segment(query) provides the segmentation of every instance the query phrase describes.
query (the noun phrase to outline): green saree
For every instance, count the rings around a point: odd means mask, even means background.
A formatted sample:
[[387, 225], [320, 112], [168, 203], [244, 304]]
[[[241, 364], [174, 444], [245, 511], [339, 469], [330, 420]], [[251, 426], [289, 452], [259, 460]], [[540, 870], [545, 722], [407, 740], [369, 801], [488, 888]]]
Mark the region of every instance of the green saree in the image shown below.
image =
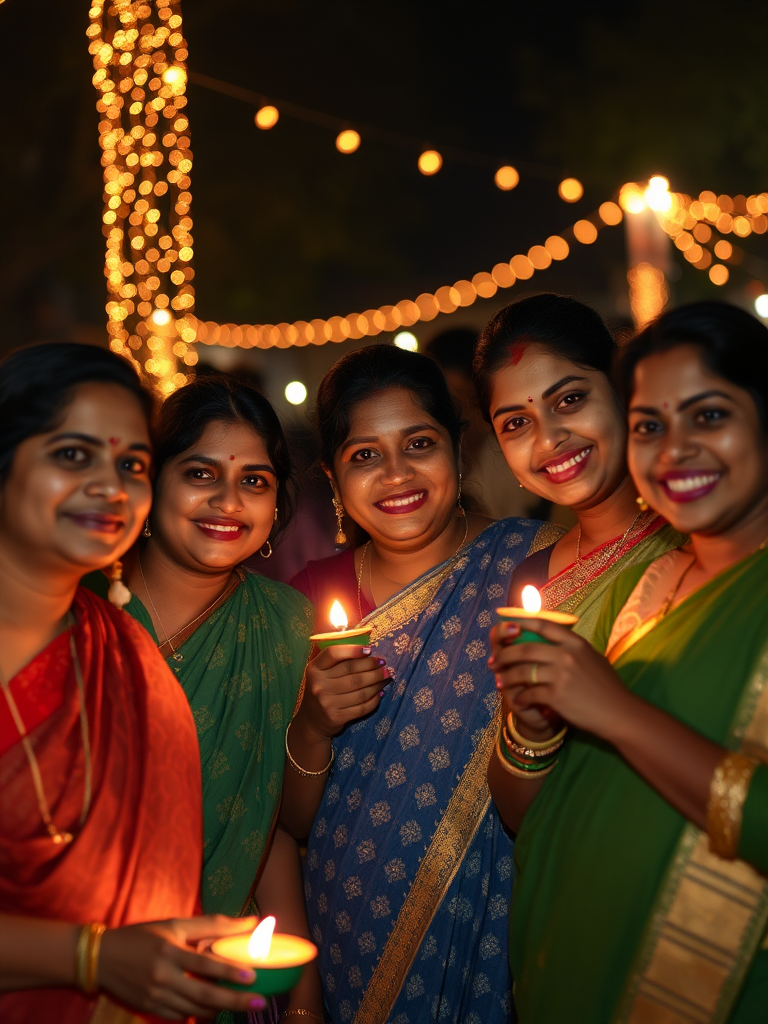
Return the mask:
[[[228, 596], [176, 647], [184, 660], [167, 659], [190, 703], [198, 734], [203, 774], [204, 843], [201, 892], [204, 911], [239, 916], [246, 913], [263, 856], [269, 842], [279, 809], [284, 763], [284, 733], [296, 706], [309, 650], [313, 608], [295, 589], [243, 570]], [[154, 628], [146, 608], [135, 594], [125, 609], [146, 628], [157, 644]], [[101, 573], [87, 577], [84, 584], [105, 597], [108, 583]]]
[[[723, 861], [704, 850], [694, 855], [694, 847], [707, 847], [702, 835], [635, 773], [610, 745], [574, 729], [558, 763], [526, 816], [514, 847], [518, 873], [513, 895], [510, 926], [512, 971], [516, 980], [515, 999], [521, 1024], [595, 1024], [649, 1022], [656, 1024], [763, 1024], [768, 1018], [768, 950], [758, 948], [768, 920], [768, 764], [757, 768], [745, 803], [738, 861]], [[743, 749], [768, 763], [768, 552], [761, 552], [738, 564], [690, 596], [614, 658], [615, 670], [634, 692], [726, 748]], [[604, 650], [613, 624], [647, 567], [635, 566], [620, 577], [606, 598], [594, 643]]]

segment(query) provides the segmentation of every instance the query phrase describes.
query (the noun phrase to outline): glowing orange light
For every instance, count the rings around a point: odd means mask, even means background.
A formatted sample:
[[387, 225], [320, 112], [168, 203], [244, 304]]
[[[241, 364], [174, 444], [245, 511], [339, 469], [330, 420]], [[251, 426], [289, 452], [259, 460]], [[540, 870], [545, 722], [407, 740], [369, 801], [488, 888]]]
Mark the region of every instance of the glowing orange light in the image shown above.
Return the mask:
[[344, 609], [338, 600], [334, 600], [331, 608], [329, 617], [332, 624], [336, 630], [345, 630], [348, 626], [348, 619]]
[[276, 923], [276, 919], [273, 915], [263, 919], [252, 934], [248, 943], [248, 953], [251, 958], [260, 960], [268, 958], [272, 942], [272, 938]]
[[594, 224], [587, 220], [579, 220], [574, 224], [573, 229], [574, 235], [577, 240], [583, 244], [592, 244], [597, 238], [598, 234], [597, 229]]
[[583, 186], [579, 180], [574, 178], [567, 178], [562, 181], [558, 187], [558, 193], [561, 199], [567, 202], [572, 203], [577, 202], [583, 195], [584, 191]]
[[254, 121], [257, 127], [263, 130], [268, 130], [275, 126], [279, 119], [279, 112], [275, 106], [269, 105], [265, 105], [258, 110], [254, 117]]
[[422, 152], [418, 159], [418, 168], [423, 175], [428, 176], [436, 174], [441, 168], [443, 163], [441, 154], [435, 150], [427, 150]]
[[505, 191], [514, 189], [518, 184], [520, 179], [519, 174], [515, 168], [509, 165], [506, 165], [499, 168], [496, 173], [494, 179], [496, 186], [501, 190]]
[[714, 264], [709, 271], [709, 276], [712, 283], [718, 286], [724, 285], [729, 280], [729, 272], [728, 268], [721, 264]]
[[537, 588], [532, 585], [525, 585], [522, 591], [522, 604], [525, 611], [531, 613], [535, 613], [541, 610], [541, 597]]
[[361, 138], [358, 132], [351, 129], [341, 131], [336, 139], [336, 147], [339, 152], [346, 154], [355, 152], [359, 147], [361, 143]]

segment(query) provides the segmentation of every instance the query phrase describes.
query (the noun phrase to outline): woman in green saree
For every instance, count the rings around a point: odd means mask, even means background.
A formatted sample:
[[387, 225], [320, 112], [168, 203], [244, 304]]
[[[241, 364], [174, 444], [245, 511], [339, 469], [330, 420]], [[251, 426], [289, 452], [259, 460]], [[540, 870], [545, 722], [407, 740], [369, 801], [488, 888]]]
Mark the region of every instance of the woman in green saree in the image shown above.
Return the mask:
[[[243, 569], [241, 563], [259, 551], [266, 559], [271, 553], [271, 541], [290, 516], [290, 460], [278, 418], [265, 398], [250, 386], [224, 374], [199, 378], [171, 396], [162, 407], [158, 427], [155, 499], [142, 542], [125, 561], [130, 593], [125, 609], [147, 629], [187, 694], [197, 728], [203, 772], [204, 845], [201, 892], [204, 911], [241, 916], [252, 911], [277, 916], [282, 931], [308, 935], [296, 842], [277, 825], [283, 777], [285, 731], [296, 707], [309, 648], [313, 614], [310, 603], [293, 589]], [[322, 1006], [316, 969], [308, 968], [282, 1016], [322, 1020]]]
[[626, 424], [621, 402], [610, 382], [610, 370], [617, 347], [599, 313], [574, 298], [545, 293], [507, 305], [496, 313], [479, 337], [475, 353], [474, 369], [480, 407], [493, 428], [506, 462], [522, 487], [553, 503], [570, 508], [578, 520], [571, 530], [522, 562], [512, 577], [509, 603], [519, 606], [522, 587], [531, 583], [540, 590], [544, 608], [579, 613], [578, 632], [589, 640], [594, 633], [604, 595], [612, 581], [623, 569], [648, 560], [678, 545], [683, 539], [658, 513], [636, 506], [637, 493], [626, 467]]
[[[520, 633], [515, 623], [493, 628], [491, 666], [513, 710], [494, 757], [506, 776], [506, 790], [498, 804], [503, 818], [518, 834], [515, 852], [519, 872], [511, 910], [511, 958], [522, 1024], [561, 1024], [562, 1020], [665, 1024], [760, 1024], [768, 1004], [768, 882], [768, 419], [768, 330], [743, 310], [717, 303], [700, 303], [661, 315], [626, 351], [621, 370], [629, 397], [629, 465], [642, 497], [692, 541], [620, 576], [606, 599], [593, 648], [561, 626], [539, 621], [530, 624], [549, 644], [511, 643]], [[560, 748], [564, 722], [571, 730]]]

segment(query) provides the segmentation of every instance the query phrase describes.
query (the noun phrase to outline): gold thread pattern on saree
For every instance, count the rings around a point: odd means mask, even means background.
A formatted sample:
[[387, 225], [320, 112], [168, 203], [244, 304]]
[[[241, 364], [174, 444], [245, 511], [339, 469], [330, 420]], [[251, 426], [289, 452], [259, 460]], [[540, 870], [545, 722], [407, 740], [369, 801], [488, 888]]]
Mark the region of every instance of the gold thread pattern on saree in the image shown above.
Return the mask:
[[723, 858], [731, 860], [737, 856], [741, 831], [743, 807], [757, 762], [740, 754], [728, 752], [721, 760], [714, 771], [710, 788], [710, 796], [707, 807], [707, 831], [712, 852]]

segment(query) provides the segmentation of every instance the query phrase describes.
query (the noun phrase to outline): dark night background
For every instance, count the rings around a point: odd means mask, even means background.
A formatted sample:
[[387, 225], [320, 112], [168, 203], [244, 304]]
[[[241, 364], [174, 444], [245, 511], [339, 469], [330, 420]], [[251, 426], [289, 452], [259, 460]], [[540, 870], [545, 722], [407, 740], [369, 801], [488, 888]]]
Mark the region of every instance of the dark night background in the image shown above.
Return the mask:
[[[194, 165], [192, 183], [198, 317], [250, 324], [326, 317], [394, 302], [490, 268], [589, 213], [627, 181], [663, 172], [680, 192], [756, 193], [768, 187], [768, 75], [765, 70], [768, 6], [762, 0], [614, 3], [428, 2], [309, 3], [292, 0], [183, 0], [190, 70], [317, 110], [415, 138], [413, 151], [366, 139], [354, 156], [335, 152], [334, 133], [284, 116], [272, 131], [256, 130], [250, 105], [190, 84], [188, 91]], [[27, 341], [58, 338], [100, 340], [104, 335], [100, 165], [92, 62], [87, 50], [88, 0], [49, 0], [44, 5], [8, 0], [0, 5], [0, 78], [2, 82], [0, 189], [0, 345], [4, 350]], [[594, 246], [580, 247], [565, 263], [455, 315], [413, 328], [423, 341], [439, 328], [467, 324], [479, 328], [497, 307], [529, 290], [565, 290], [593, 302], [609, 317], [627, 316], [623, 229], [606, 228]], [[720, 290], [677, 255], [680, 269], [672, 300], [710, 295], [747, 304], [746, 279], [737, 268]], [[270, 362], [312, 380], [345, 346], [252, 354], [268, 378]], [[420, 143], [470, 150], [487, 158], [487, 166], [446, 161], [440, 174], [426, 179], [415, 168]], [[585, 182], [585, 197], [572, 207], [557, 198], [557, 181], [567, 172]], [[493, 185], [494, 167], [509, 161], [521, 169], [521, 184], [506, 194]], [[751, 235], [742, 248], [768, 260], [768, 236]]]

